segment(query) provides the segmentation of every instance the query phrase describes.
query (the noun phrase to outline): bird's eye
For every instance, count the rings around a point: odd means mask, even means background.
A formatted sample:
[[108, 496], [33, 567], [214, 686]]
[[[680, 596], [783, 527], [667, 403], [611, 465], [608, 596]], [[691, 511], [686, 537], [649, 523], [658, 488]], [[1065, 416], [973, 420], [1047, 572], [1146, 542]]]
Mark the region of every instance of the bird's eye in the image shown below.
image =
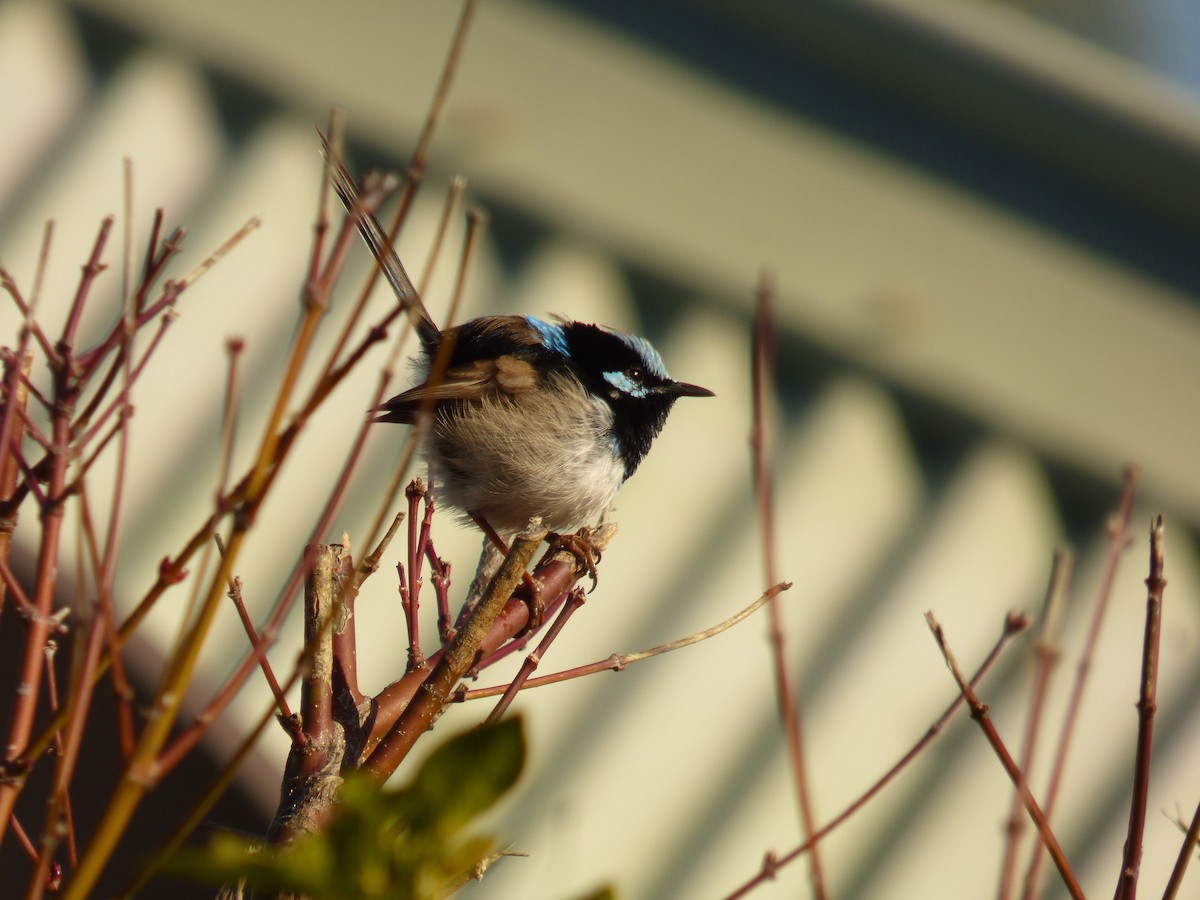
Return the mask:
[[636, 367], [629, 370], [627, 374], [630, 379], [638, 383], [642, 383], [644, 374], [642, 369]]

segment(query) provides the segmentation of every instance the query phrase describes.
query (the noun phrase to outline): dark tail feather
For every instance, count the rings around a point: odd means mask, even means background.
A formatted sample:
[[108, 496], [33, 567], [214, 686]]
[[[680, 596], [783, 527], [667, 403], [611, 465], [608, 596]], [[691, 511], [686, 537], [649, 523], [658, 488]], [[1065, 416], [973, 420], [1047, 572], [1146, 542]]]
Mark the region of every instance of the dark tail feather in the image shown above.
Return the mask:
[[424, 346], [435, 345], [442, 333], [429, 314], [382, 227], [375, 216], [362, 207], [358, 187], [330, 144], [327, 137], [318, 129], [325, 157], [329, 164], [331, 182], [340, 200], [356, 224], [360, 233], [401, 305], [407, 310], [412, 324]]

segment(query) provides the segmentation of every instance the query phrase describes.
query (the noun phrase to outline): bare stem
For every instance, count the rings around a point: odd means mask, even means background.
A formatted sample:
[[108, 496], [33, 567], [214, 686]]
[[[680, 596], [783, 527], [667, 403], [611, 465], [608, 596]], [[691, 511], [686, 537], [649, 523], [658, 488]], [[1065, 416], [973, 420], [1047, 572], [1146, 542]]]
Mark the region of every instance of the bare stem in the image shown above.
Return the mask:
[[[19, 449], [24, 435], [24, 413], [29, 394], [24, 386], [32, 361], [32, 355], [28, 350], [29, 328], [22, 331], [18, 352], [12, 357], [5, 360], [4, 406], [0, 428], [0, 503], [6, 503], [16, 491], [21, 470]], [[14, 508], [0, 519], [0, 564], [7, 573], [12, 536], [17, 524], [18, 510]], [[0, 616], [3, 612], [9, 578], [8, 573], [0, 581]]]
[[465, 0], [445, 62], [419, 138], [410, 163], [410, 169], [416, 173], [423, 174], [427, 163], [429, 148], [435, 131], [442, 115], [453, 79], [456, 73], [477, 0]]
[[[679, 639], [644, 650], [628, 654], [613, 654], [606, 658], [592, 663], [536, 678], [530, 678], [522, 684], [522, 690], [566, 681], [604, 671], [624, 671], [629, 665], [709, 639], [731, 628], [755, 613], [777, 595], [792, 586], [785, 582], [774, 586], [733, 616], [714, 626]], [[500, 695], [507, 690], [506, 684], [473, 689], [460, 688], [455, 692], [454, 701], [460, 702]]]
[[[856, 813], [897, 777], [942, 731], [953, 715], [965, 703], [961, 691], [920, 739], [886, 772], [849, 806], [798, 846], [782, 856], [770, 851], [765, 854], [759, 872], [724, 899], [735, 900], [746, 896], [763, 883], [773, 880], [779, 870], [795, 861]], [[1029, 627], [1029, 618], [1011, 612], [1006, 618], [1002, 632], [994, 646], [968, 683], [974, 687], [992, 667], [1011, 638]]]
[[420, 479], [412, 481], [406, 491], [408, 507], [408, 562], [407, 571], [400, 571], [400, 586], [408, 636], [408, 671], [424, 667], [424, 657], [419, 640], [419, 596], [422, 585], [421, 568], [424, 557], [420, 545], [420, 520], [417, 514], [420, 497], [426, 494], [425, 484]]
[[[91, 891], [145, 793], [159, 778], [158, 758], [178, 716], [186, 686], [190, 682], [200, 651], [208, 636], [233, 566], [278, 469], [272, 465], [277, 449], [280, 426], [324, 309], [324, 298], [306, 296], [300, 325], [291, 346], [284, 372], [246, 488], [244, 499], [235, 514], [226, 553], [206, 587], [195, 617], [190, 617], [161, 677], [148, 719], [125, 771], [64, 896], [71, 900], [80, 900]], [[197, 276], [187, 276], [178, 283], [185, 286]], [[197, 271], [201, 273], [212, 263], [205, 261]], [[220, 258], [221, 248], [210, 259]]]
[[33, 311], [36, 307], [43, 275], [53, 233], [53, 221], [48, 221], [45, 227], [38, 265], [30, 298], [27, 303], [12, 276], [4, 267], [0, 265], [0, 285], [11, 297], [24, 319], [26, 324], [40, 348], [45, 359], [52, 360], [57, 356], [52, 344], [33, 315]]
[[[1051, 770], [1050, 781], [1046, 791], [1044, 811], [1049, 821], [1053, 818], [1066, 768], [1066, 762], [1086, 688], [1092, 663], [1120, 561], [1130, 543], [1129, 523], [1140, 473], [1136, 466], [1130, 465], [1125, 470], [1118, 507], [1108, 519], [1108, 544], [1098, 593], [1083, 651], [1077, 666], [1075, 679], [1062, 724]], [[1034, 849], [1026, 873], [1022, 891], [1022, 900], [1034, 900], [1038, 893], [1045, 856], [1043, 845], [1039, 843]]]
[[554, 640], [558, 636], [573, 613], [583, 606], [586, 601], [586, 595], [581, 588], [577, 587], [571, 590], [561, 611], [552, 624], [535, 650], [528, 654], [516, 676], [510, 683], [501, 698], [486, 719], [487, 724], [497, 722], [510, 705], [518, 692], [523, 688]]
[[92, 286], [97, 276], [107, 267], [100, 261], [105, 249], [114, 223], [114, 217], [110, 215], [103, 220], [90, 258], [84, 265], [81, 279], [67, 317], [62, 336], [56, 349], [60, 356], [59, 362], [65, 364], [72, 358], [76, 334]]
[[[774, 447], [770, 408], [774, 402], [773, 386], [774, 368], [774, 329], [771, 306], [774, 289], [772, 276], [766, 271], [761, 274], [757, 296], [753, 354], [753, 427], [751, 441], [754, 459], [754, 476], [763, 552], [764, 584], [770, 585], [778, 582], [775, 555], [773, 461]], [[769, 638], [777, 701], [788, 747], [803, 835], [807, 840], [816, 828], [805, 759], [803, 723], [799, 690], [789, 678], [782, 613], [776, 600], [768, 604]], [[815, 846], [809, 856], [809, 873], [814, 897], [823, 900], [826, 894], [820, 855]]]
[[451, 701], [453, 688], [476, 662], [485, 638], [524, 575], [528, 565], [545, 535], [541, 528], [524, 532], [515, 539], [509, 553], [486, 593], [423, 683], [423, 689], [410, 702], [395, 723], [363, 763], [362, 770], [384, 779], [393, 772], [419, 738], [433, 723]]
[[306, 568], [309, 572], [305, 585], [305, 647], [311, 658], [301, 682], [301, 719], [306, 750], [297, 756], [300, 764], [296, 776], [305, 777], [325, 768], [335, 740], [333, 708], [333, 678], [334, 662], [330, 624], [341, 601], [343, 571], [350, 557], [348, 548], [330, 545], [310, 545], [306, 550]]
[[1182, 885], [1182, 881], [1188, 865], [1200, 841], [1200, 805], [1198, 805], [1186, 832], [1185, 838], [1174, 866], [1162, 900], [1175, 900]]
[[[123, 897], [139, 897], [149, 879], [174, 855], [187, 839], [205, 819], [235, 780], [241, 765], [253, 750], [260, 736], [276, 718], [278, 710], [273, 703], [268, 707], [255, 725], [245, 737], [235, 753], [227, 760], [219, 775], [198, 800], [185, 818], [159, 849], [140, 869], [129, 884], [118, 896]], [[285, 687], [290, 688], [300, 676], [298, 667]]]
[[1012, 758], [990, 718], [988, 706], [980, 701], [973, 688], [964, 678], [955, 658], [946, 641], [943, 630], [931, 612], [926, 612], [926, 619], [937, 644], [969, 708], [972, 719], [977, 722], [1018, 792], [1026, 809], [1037, 828], [1043, 843], [1058, 868], [1064, 883], [1073, 900], [1083, 900], [1084, 895], [1067, 860], [1042, 811], [1029, 789], [1026, 778]]
[[[28, 621], [24, 651], [3, 756], [6, 767], [14, 774], [12, 765], [28, 746], [41, 688], [45, 645], [56, 622], [52, 616], [64, 512], [64, 493], [70, 454], [70, 420], [74, 397], [68, 390], [66, 365], [56, 375], [56, 404], [53, 425], [53, 449], [48, 483], [41, 509], [42, 530], [31, 606], [34, 614]], [[7, 827], [23, 778], [0, 778], [0, 842]], [[69, 357], [69, 348], [63, 351]]]
[[[1059, 636], [1066, 595], [1073, 567], [1073, 557], [1070, 551], [1064, 548], [1055, 552], [1044, 605], [1040, 633], [1035, 642], [1037, 665], [1018, 770], [1028, 774], [1032, 769], [1044, 703], [1051, 677], [1060, 657]], [[1022, 811], [1021, 791], [1017, 789], [1014, 794], [1008, 820], [998, 896], [1002, 900], [1009, 900], [1012, 894], [1017, 868], [1017, 857], [1025, 820]]]
[[[180, 733], [163, 757], [172, 760], [181, 759], [198, 742], [209, 726], [233, 699], [275, 640], [279, 630], [295, 599], [297, 589], [304, 575], [303, 566], [299, 563], [294, 567], [260, 631], [260, 643], [249, 650], [229, 677], [195, 721]], [[349, 475], [361, 457], [370, 420], [364, 419], [323, 509], [310, 534], [310, 543], [318, 542], [329, 528], [339, 508], [349, 484]], [[313, 388], [313, 395], [289, 425], [275, 447], [276, 457], [272, 465], [271, 475], [263, 489], [267, 490], [316, 406], [315, 395], [327, 395], [326, 384]], [[166, 579], [180, 570], [197, 548], [195, 542], [208, 528], [215, 529], [221, 506], [231, 501], [218, 502], [218, 509], [184, 551], [172, 561], [152, 593], [138, 607], [122, 629], [136, 627], [135, 617], [145, 616], [150, 606], [167, 586]], [[233, 498], [244, 496], [249, 480], [249, 475], [228, 495]], [[386, 381], [381, 378], [375, 402], [381, 402]], [[346, 372], [335, 373], [329, 377], [341, 377]]]
[[1124, 849], [1121, 872], [1114, 896], [1117, 900], [1135, 900], [1142, 853], [1150, 774], [1154, 721], [1157, 708], [1157, 684], [1162, 607], [1165, 586], [1163, 545], [1164, 527], [1160, 514], [1151, 525], [1149, 575], [1145, 581], [1148, 591], [1138, 709], [1139, 722], [1129, 823]]
[[[233, 602], [251, 646], [259, 646], [261, 641], [245, 606], [242, 590], [243, 586], [240, 577], [235, 576], [230, 579], [228, 597]], [[260, 661], [260, 666], [269, 688], [275, 699], [279, 714], [286, 719], [291, 718], [292, 712], [282, 689], [267, 658], [263, 656]], [[224, 546], [218, 534], [215, 538], [220, 554], [224, 555]]]
[[472, 207], [467, 211], [467, 228], [459, 260], [459, 265], [449, 306], [442, 329], [451, 327], [457, 320], [461, 305], [474, 248], [482, 236], [487, 224], [487, 216], [480, 208]]
[[[478, 661], [473, 665], [472, 670], [483, 668], [496, 656], [495, 651], [515, 636], [527, 630], [533, 598], [528, 582], [523, 582], [498, 615], [479, 647]], [[405, 675], [376, 695], [376, 716], [366, 746], [368, 755], [393, 726], [421, 689], [429, 674], [429, 670], [419, 670]], [[541, 597], [563, 595], [581, 578], [590, 572], [586, 560], [566, 547], [561, 545], [551, 549], [535, 566], [531, 578], [538, 586]], [[616, 534], [616, 525], [610, 522], [590, 532], [589, 539], [592, 548], [601, 552]], [[442, 649], [430, 655], [426, 662], [431, 669], [448, 651]]]

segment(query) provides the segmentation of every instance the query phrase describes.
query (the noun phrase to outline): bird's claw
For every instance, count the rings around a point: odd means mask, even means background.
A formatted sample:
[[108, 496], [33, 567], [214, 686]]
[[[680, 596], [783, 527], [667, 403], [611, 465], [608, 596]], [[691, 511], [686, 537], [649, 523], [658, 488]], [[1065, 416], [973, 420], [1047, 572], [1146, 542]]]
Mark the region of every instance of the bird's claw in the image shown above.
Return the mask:
[[552, 552], [565, 551], [573, 554], [584, 567], [592, 582], [589, 593], [595, 590], [598, 583], [598, 575], [597, 566], [602, 557], [601, 551], [591, 539], [591, 529], [585, 527], [575, 534], [552, 534], [548, 536], [551, 546]]

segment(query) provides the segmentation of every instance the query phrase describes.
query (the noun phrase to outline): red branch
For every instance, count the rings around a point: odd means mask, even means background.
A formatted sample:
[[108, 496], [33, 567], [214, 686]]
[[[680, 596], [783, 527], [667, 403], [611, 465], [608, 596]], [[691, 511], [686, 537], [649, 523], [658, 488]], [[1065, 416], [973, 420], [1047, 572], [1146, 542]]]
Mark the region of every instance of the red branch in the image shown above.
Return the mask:
[[[761, 277], [757, 298], [753, 353], [753, 427], [751, 439], [754, 460], [754, 472], [763, 554], [764, 579], [766, 587], [777, 583], [773, 499], [773, 436], [768, 407], [774, 400], [772, 385], [774, 358], [772, 309], [773, 283], [770, 275], [764, 271]], [[782, 615], [778, 598], [772, 598], [768, 605], [770, 647], [777, 699], [787, 741], [804, 839], [811, 838], [816, 827], [805, 759], [803, 729], [798, 691], [794, 690], [789, 678]], [[820, 900], [826, 896], [823, 872], [819, 854], [815, 846], [809, 856], [810, 876], [814, 897]]]
[[[1109, 538], [1099, 590], [1083, 651], [1077, 665], [1076, 676], [1063, 720], [1050, 777], [1044, 800], [1044, 811], [1048, 820], [1052, 820], [1066, 768], [1066, 762], [1086, 687], [1090, 670], [1120, 561], [1130, 543], [1129, 523], [1140, 473], [1136, 466], [1131, 465], [1126, 468], [1117, 510], [1109, 517], [1108, 528]], [[1042, 845], [1038, 844], [1034, 849], [1026, 874], [1022, 892], [1022, 900], [1033, 900], [1037, 894], [1045, 857]]]
[[1157, 681], [1163, 595], [1166, 583], [1164, 576], [1163, 535], [1165, 531], [1161, 514], [1151, 525], [1149, 575], [1145, 582], [1148, 590], [1142, 666], [1138, 706], [1139, 722], [1134, 774], [1134, 783], [1127, 836], [1124, 848], [1122, 867], [1114, 897], [1118, 900], [1135, 900], [1142, 850], [1149, 785], [1154, 720], [1157, 707]]
[[[818, 843], [855, 814], [898, 776], [943, 730], [951, 718], [965, 702], [961, 691], [920, 739], [886, 772], [842, 812], [816, 831], [805, 841], [782, 856], [770, 850], [765, 854], [759, 872], [727, 896], [724, 900], [740, 900], [760, 885], [775, 878], [778, 871], [812, 849]], [[1028, 617], [1010, 612], [1006, 618], [1003, 631], [987, 657], [970, 679], [969, 685], [976, 686], [994, 664], [1012, 637], [1029, 627]]]
[[1084, 895], [1060, 845], [1050, 827], [1042, 810], [1029, 790], [1025, 776], [1016, 764], [990, 718], [989, 707], [980, 700], [971, 686], [964, 678], [947, 643], [942, 629], [931, 612], [927, 612], [926, 618], [931, 631], [960, 690], [969, 707], [972, 719], [977, 722], [1000, 762], [1019, 793], [1029, 815], [1037, 828], [1043, 843], [1056, 865], [1073, 900], [1084, 900]]

